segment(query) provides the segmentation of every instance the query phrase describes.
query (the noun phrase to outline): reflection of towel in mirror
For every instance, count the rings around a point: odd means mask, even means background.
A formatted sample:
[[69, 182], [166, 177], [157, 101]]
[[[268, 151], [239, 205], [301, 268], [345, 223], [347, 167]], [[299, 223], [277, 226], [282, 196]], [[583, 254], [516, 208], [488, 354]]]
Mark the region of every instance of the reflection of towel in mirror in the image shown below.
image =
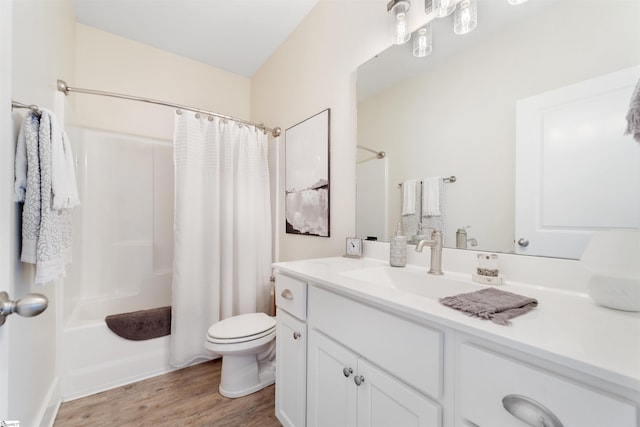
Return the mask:
[[636, 141], [640, 143], [640, 80], [639, 80], [632, 95], [630, 103], [629, 110], [626, 117], [627, 121], [627, 128], [624, 135], [631, 134]]
[[402, 215], [414, 215], [416, 211], [416, 187], [417, 179], [407, 179], [402, 184]]
[[459, 310], [472, 317], [476, 317], [490, 320], [496, 324], [505, 325], [510, 325], [509, 319], [522, 315], [534, 309], [539, 304], [536, 299], [497, 289], [490, 287], [473, 292], [460, 294], [443, 298], [439, 300], [443, 305]]
[[446, 241], [446, 192], [444, 182], [441, 177], [432, 177], [424, 180], [422, 221], [424, 230], [435, 229], [442, 231], [444, 245]]

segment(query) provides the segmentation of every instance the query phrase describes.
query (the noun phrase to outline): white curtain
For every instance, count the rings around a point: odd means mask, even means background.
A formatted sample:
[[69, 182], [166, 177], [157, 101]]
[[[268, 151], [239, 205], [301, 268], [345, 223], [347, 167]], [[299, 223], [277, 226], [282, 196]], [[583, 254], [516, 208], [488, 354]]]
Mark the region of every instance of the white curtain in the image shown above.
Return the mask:
[[177, 112], [175, 118], [174, 141], [175, 190], [174, 253], [172, 308], [171, 365], [178, 367], [183, 366], [198, 358], [213, 357], [204, 347], [207, 329], [215, 322], [234, 315], [268, 310], [270, 290], [271, 258], [271, 217], [268, 163], [268, 138], [262, 131], [228, 120]]

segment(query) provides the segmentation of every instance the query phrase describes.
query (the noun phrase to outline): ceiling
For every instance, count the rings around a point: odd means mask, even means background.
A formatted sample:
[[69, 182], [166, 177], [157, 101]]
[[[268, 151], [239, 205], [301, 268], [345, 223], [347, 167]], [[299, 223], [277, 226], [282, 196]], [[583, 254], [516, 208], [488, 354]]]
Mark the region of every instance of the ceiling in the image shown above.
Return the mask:
[[73, 0], [76, 18], [79, 23], [205, 63], [250, 78], [296, 27], [319, 0]]

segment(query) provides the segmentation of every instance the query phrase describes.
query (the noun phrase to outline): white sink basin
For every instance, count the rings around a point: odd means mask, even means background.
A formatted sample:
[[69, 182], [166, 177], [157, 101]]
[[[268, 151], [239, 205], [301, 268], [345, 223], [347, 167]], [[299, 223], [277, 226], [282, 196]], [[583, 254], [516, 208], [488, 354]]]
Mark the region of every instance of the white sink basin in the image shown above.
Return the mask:
[[392, 289], [421, 296], [432, 299], [436, 299], [457, 294], [475, 291], [483, 288], [484, 286], [460, 279], [450, 277], [446, 275], [440, 276], [428, 274], [426, 269], [419, 269], [410, 267], [398, 268], [387, 266], [379, 266], [381, 267], [366, 268], [344, 272], [340, 274], [349, 278]]

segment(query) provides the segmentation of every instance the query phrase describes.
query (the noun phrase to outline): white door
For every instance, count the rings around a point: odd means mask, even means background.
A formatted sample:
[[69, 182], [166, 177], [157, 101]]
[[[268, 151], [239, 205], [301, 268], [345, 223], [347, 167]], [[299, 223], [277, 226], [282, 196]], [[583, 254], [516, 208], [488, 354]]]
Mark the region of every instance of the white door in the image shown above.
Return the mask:
[[308, 340], [308, 373], [307, 382], [308, 386], [307, 403], [307, 426], [312, 427], [352, 427], [356, 425], [356, 416], [357, 388], [354, 382], [354, 377], [357, 367], [357, 357], [352, 353], [317, 331], [310, 330]]
[[432, 402], [422, 395], [385, 373], [371, 365], [361, 358], [358, 362], [357, 376], [359, 376], [358, 397], [358, 409], [357, 422], [359, 427], [380, 426], [433, 427], [441, 426], [441, 411], [440, 406]]
[[[0, 1], [0, 158], [0, 287], [0, 291], [6, 291], [11, 297], [13, 290], [11, 285], [12, 279], [11, 271], [13, 267], [11, 259], [11, 210], [13, 206], [11, 196], [13, 167], [12, 162], [13, 157], [12, 132], [11, 109], [11, 77], [12, 67], [11, 63], [12, 41], [12, 2]], [[12, 322], [8, 321], [0, 329], [0, 421], [8, 419], [8, 397], [11, 388], [9, 382], [9, 329]]]
[[278, 308], [277, 317], [276, 366], [276, 414], [281, 423], [286, 427], [301, 427], [305, 425], [306, 411], [306, 327], [305, 323]]
[[517, 106], [516, 159], [516, 226], [515, 249], [518, 254], [539, 255], [576, 259], [580, 257], [591, 235], [598, 230], [640, 228], [640, 145], [630, 136], [623, 135], [626, 125], [625, 119], [632, 93], [640, 75], [640, 65], [544, 93], [519, 101]]

